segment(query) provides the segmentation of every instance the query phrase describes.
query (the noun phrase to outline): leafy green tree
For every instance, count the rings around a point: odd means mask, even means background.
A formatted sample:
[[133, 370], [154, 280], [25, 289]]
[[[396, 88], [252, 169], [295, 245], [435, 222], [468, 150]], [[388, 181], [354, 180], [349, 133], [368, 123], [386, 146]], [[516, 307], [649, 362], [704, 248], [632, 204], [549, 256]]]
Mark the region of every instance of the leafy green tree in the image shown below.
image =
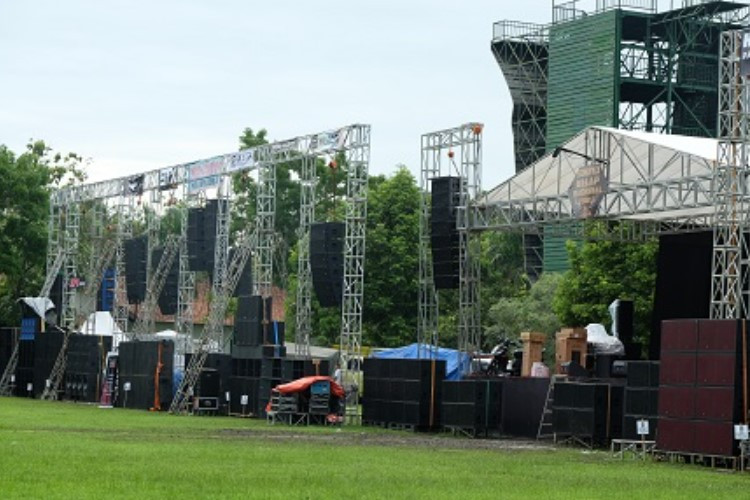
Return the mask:
[[561, 323], [558, 317], [550, 306], [563, 279], [562, 275], [557, 273], [545, 273], [527, 290], [521, 291], [518, 295], [501, 298], [490, 307], [488, 317], [488, 325], [485, 331], [485, 344], [489, 349], [503, 339], [518, 339], [520, 334], [525, 331], [540, 332], [547, 335], [546, 351], [549, 357], [553, 354], [555, 332], [559, 330]]
[[365, 301], [363, 318], [365, 342], [379, 346], [395, 346], [416, 341], [418, 292], [419, 238], [419, 211], [420, 195], [414, 176], [402, 165], [393, 176], [385, 180], [376, 178], [372, 181], [368, 201], [367, 237], [365, 266]]
[[584, 326], [589, 323], [601, 323], [607, 325], [612, 322], [608, 312], [608, 305], [616, 298], [634, 300], [635, 338], [641, 341], [647, 341], [649, 337], [655, 280], [657, 243], [627, 243], [612, 241], [589, 241], [579, 245], [569, 241], [567, 247], [570, 259], [571, 267], [564, 275], [553, 302], [553, 307], [564, 326]]
[[45, 274], [47, 239], [47, 223], [49, 215], [49, 197], [51, 188], [82, 181], [85, 177], [82, 158], [72, 153], [65, 155], [55, 153], [42, 141], [36, 141], [28, 144], [25, 152], [18, 157], [5, 146], [0, 145], [0, 249], [0, 325], [16, 325], [19, 319], [19, 312], [15, 302], [20, 296], [37, 295]]

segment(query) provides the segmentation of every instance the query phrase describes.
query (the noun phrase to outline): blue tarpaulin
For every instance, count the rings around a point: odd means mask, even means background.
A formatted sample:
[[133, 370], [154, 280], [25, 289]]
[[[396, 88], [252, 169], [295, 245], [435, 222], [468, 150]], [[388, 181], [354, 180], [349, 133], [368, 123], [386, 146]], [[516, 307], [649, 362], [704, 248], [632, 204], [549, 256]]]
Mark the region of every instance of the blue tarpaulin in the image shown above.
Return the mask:
[[[431, 359], [434, 357], [437, 359], [446, 361], [446, 369], [445, 380], [460, 380], [462, 377], [462, 373], [467, 373], [470, 363], [470, 359], [468, 355], [453, 349], [443, 348], [437, 348], [436, 356], [432, 355], [434, 351], [434, 347], [422, 344], [421, 349], [421, 358]], [[383, 359], [418, 359], [420, 356], [420, 348], [419, 344], [416, 343], [406, 346], [378, 351], [372, 354], [372, 357]]]

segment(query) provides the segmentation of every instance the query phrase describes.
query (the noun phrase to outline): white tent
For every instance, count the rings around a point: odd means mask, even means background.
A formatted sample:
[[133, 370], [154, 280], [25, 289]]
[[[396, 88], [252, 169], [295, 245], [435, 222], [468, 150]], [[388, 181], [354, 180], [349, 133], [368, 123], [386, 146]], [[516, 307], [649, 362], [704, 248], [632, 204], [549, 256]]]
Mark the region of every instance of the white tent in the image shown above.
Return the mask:
[[114, 320], [109, 311], [99, 311], [90, 314], [88, 318], [77, 332], [83, 334], [98, 335], [111, 336], [121, 334], [123, 333]]
[[598, 195], [593, 215], [606, 218], [659, 221], [670, 221], [710, 223], [716, 203], [712, 185], [719, 143], [716, 139], [701, 138], [623, 130], [594, 126], [586, 129], [514, 176], [493, 189], [476, 202], [482, 213], [477, 214], [487, 226], [508, 227], [554, 223], [579, 219], [576, 210], [577, 182], [584, 181], [584, 187], [591, 189], [592, 177], [581, 179], [587, 165], [598, 165], [602, 173], [592, 182]]

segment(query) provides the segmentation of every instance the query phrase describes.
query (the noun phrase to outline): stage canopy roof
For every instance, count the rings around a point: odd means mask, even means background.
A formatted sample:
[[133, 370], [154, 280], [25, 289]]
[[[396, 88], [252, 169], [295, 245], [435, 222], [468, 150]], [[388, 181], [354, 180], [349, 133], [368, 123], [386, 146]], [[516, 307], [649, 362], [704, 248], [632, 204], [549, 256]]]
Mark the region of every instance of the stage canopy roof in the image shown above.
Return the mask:
[[715, 139], [620, 130], [598, 126], [588, 128], [490, 191], [474, 205], [472, 227], [476, 229], [508, 229], [538, 231], [541, 226], [571, 226], [563, 223], [593, 219], [644, 221], [657, 231], [674, 232], [709, 227], [713, 220], [716, 202], [712, 189], [714, 172], [719, 144]]

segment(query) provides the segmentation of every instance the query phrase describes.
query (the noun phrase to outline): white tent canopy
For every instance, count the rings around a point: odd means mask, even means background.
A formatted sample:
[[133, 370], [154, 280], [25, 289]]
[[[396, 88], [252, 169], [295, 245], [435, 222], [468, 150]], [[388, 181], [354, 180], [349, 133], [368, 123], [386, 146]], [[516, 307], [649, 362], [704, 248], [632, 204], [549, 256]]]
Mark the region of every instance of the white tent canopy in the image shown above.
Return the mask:
[[715, 139], [619, 130], [598, 126], [588, 128], [560, 146], [556, 153], [550, 152], [533, 164], [493, 189], [477, 201], [475, 213], [478, 227], [508, 227], [527, 224], [534, 225], [582, 218], [576, 197], [592, 184], [597, 198], [588, 216], [593, 217], [656, 221], [709, 223], [713, 216], [715, 203], [712, 184], [719, 144]]

